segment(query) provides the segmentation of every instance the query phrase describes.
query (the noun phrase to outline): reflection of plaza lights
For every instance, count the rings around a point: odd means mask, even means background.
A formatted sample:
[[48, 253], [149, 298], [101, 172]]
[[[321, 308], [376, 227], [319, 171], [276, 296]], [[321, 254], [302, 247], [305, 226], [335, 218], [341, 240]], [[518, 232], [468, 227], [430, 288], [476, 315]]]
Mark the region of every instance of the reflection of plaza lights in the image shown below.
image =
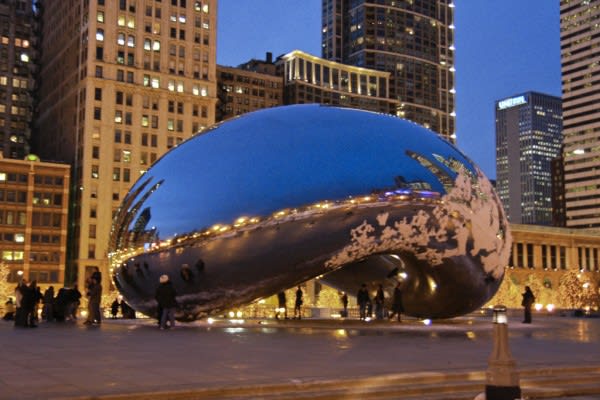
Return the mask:
[[554, 304], [548, 304], [546, 307], [547, 311], [549, 312], [553, 312], [555, 307]]
[[207, 321], [208, 324], [212, 324], [216, 321], [212, 318], [208, 318]]
[[431, 319], [424, 319], [422, 322], [423, 324], [428, 326], [431, 325]]
[[535, 306], [534, 305], [536, 311], [539, 311], [543, 309], [543, 304], [539, 303], [536, 303]]

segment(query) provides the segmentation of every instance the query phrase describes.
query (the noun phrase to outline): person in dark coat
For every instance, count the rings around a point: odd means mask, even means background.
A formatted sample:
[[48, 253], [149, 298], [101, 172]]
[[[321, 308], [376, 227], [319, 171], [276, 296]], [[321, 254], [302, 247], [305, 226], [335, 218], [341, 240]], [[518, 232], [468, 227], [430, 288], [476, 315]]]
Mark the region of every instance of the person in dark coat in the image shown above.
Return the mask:
[[277, 294], [278, 300], [278, 308], [276, 314], [276, 319], [279, 319], [281, 313], [283, 312], [285, 320], [286, 319], [288, 319], [286, 303], [286, 298], [285, 291], [282, 291]]
[[54, 296], [54, 286], [49, 286], [46, 290], [43, 295], [43, 300], [42, 298], [43, 305], [42, 316], [45, 321], [49, 322], [54, 320], [53, 310]]
[[376, 319], [380, 320], [384, 318], [384, 308], [385, 296], [384, 292], [383, 287], [380, 283], [378, 289], [376, 293], [375, 300], [375, 309]]
[[18, 283], [15, 289], [16, 308], [15, 315], [15, 321], [14, 323], [15, 327], [27, 327], [27, 316], [24, 305], [24, 300], [26, 289], [26, 282], [27, 281], [23, 280], [19, 283]]
[[360, 320], [365, 320], [367, 315], [367, 308], [370, 302], [370, 297], [365, 283], [363, 283], [357, 294], [357, 303], [359, 307], [359, 316]]
[[120, 304], [118, 298], [117, 298], [112, 302], [111, 307], [111, 317], [116, 320], [120, 306]]
[[347, 318], [348, 316], [348, 310], [347, 312], [348, 304], [348, 297], [346, 293], [344, 292], [342, 292], [341, 300], [343, 308], [342, 315], [343, 318]]
[[303, 294], [302, 290], [300, 286], [297, 287], [296, 295], [294, 311], [294, 318], [301, 319], [302, 313], [301, 308], [303, 304]]
[[66, 314], [65, 315], [66, 318], [73, 321], [77, 320], [77, 311], [80, 304], [80, 300], [82, 296], [81, 292], [78, 289], [78, 285], [74, 284], [72, 288], [68, 289], [67, 294]]
[[523, 323], [532, 323], [532, 318], [531, 309], [535, 301], [535, 297], [532, 291], [529, 286], [525, 286], [525, 291], [522, 295], [522, 305], [524, 308], [524, 318]]
[[397, 321], [401, 323], [401, 315], [404, 310], [403, 309], [402, 297], [401, 284], [402, 283], [398, 282], [394, 290], [392, 304], [392, 312], [389, 317], [390, 320], [397, 314]]
[[6, 321], [10, 321], [15, 319], [15, 306], [11, 297], [6, 301], [5, 306], [5, 313], [2, 319]]
[[33, 283], [29, 286], [24, 283], [21, 286], [22, 297], [21, 302], [21, 308], [23, 311], [23, 315], [20, 316], [25, 320], [20, 321], [19, 326], [30, 327], [36, 327], [35, 321], [33, 315], [36, 301], [37, 297], [37, 289]]
[[166, 323], [169, 319], [169, 327], [172, 328], [175, 326], [175, 312], [177, 307], [176, 292], [174, 287], [169, 279], [168, 275], [161, 275], [159, 279], [160, 283], [155, 293], [155, 298], [157, 302], [162, 309], [162, 314], [160, 320], [160, 330], [167, 328]]

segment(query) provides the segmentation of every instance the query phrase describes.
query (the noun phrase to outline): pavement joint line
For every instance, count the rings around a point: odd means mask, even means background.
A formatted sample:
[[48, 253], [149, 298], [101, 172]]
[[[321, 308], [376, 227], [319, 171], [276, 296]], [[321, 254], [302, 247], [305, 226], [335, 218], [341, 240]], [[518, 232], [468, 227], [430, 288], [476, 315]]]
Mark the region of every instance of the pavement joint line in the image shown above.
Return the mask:
[[[70, 397], [63, 397], [62, 400], [125, 400], [146, 399], [150, 396], [155, 399], [188, 398], [212, 398], [206, 396], [218, 396], [222, 397], [256, 395], [270, 395], [282, 394], [292, 391], [309, 390], [313, 388], [323, 390], [329, 387], [329, 390], [342, 389], [370, 384], [375, 388], [385, 383], [393, 383], [397, 385], [409, 380], [413, 389], [419, 389], [415, 385], [426, 383], [440, 385], [446, 383], [460, 386], [485, 385], [485, 371], [467, 371], [449, 372], [421, 371], [423, 372], [391, 374], [385, 376], [348, 379], [341, 379], [321, 380], [275, 384], [262, 384], [195, 389], [162, 391], [143, 391], [131, 393]], [[572, 390], [562, 387], [542, 387], [530, 386], [531, 377], [547, 377], [554, 374], [600, 372], [600, 365], [595, 366], [569, 366], [544, 368], [540, 367], [518, 370], [519, 374], [524, 374], [529, 377], [522, 382], [522, 388], [533, 393], [564, 394], [571, 396], [582, 394], [600, 394], [600, 384], [590, 387], [573, 388]], [[427, 386], [421, 386], [421, 390], [426, 390]], [[457, 381], [457, 379], [466, 379], [466, 381]], [[407, 390], [407, 394], [415, 390]], [[433, 379], [433, 381], [426, 381], [426, 379]], [[420, 382], [419, 378], [425, 380]]]

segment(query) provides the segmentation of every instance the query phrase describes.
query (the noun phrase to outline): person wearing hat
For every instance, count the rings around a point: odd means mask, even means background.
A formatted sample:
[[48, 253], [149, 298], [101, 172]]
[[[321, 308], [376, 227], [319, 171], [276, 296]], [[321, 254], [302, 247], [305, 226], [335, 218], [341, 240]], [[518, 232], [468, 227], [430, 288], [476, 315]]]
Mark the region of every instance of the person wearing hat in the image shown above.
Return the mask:
[[156, 290], [155, 298], [158, 303], [158, 307], [163, 310], [160, 316], [160, 330], [167, 328], [166, 323], [168, 318], [170, 328], [175, 327], [175, 312], [177, 305], [176, 296], [176, 292], [168, 276], [169, 275], [161, 275], [159, 279], [160, 284]]

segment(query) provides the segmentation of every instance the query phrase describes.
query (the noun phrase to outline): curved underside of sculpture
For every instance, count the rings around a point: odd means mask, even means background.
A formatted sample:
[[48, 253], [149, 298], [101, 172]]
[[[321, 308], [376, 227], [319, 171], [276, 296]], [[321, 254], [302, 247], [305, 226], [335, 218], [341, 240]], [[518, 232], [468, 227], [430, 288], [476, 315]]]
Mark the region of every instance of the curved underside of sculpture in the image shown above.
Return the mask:
[[300, 105], [265, 109], [213, 126], [164, 155], [133, 186], [115, 217], [111, 235], [110, 257], [115, 285], [133, 308], [151, 316], [156, 314], [155, 290], [161, 275], [168, 274], [175, 287], [179, 306], [177, 315], [180, 320], [193, 320], [242, 306], [316, 277], [327, 284], [354, 295], [363, 282], [373, 286], [382, 283], [389, 295], [398, 281], [402, 282], [405, 314], [423, 318], [448, 318], [474, 311], [492, 297], [501, 282], [510, 251], [508, 225], [500, 203], [488, 179], [460, 151], [430, 131], [404, 119], [363, 111], [315, 105]]

